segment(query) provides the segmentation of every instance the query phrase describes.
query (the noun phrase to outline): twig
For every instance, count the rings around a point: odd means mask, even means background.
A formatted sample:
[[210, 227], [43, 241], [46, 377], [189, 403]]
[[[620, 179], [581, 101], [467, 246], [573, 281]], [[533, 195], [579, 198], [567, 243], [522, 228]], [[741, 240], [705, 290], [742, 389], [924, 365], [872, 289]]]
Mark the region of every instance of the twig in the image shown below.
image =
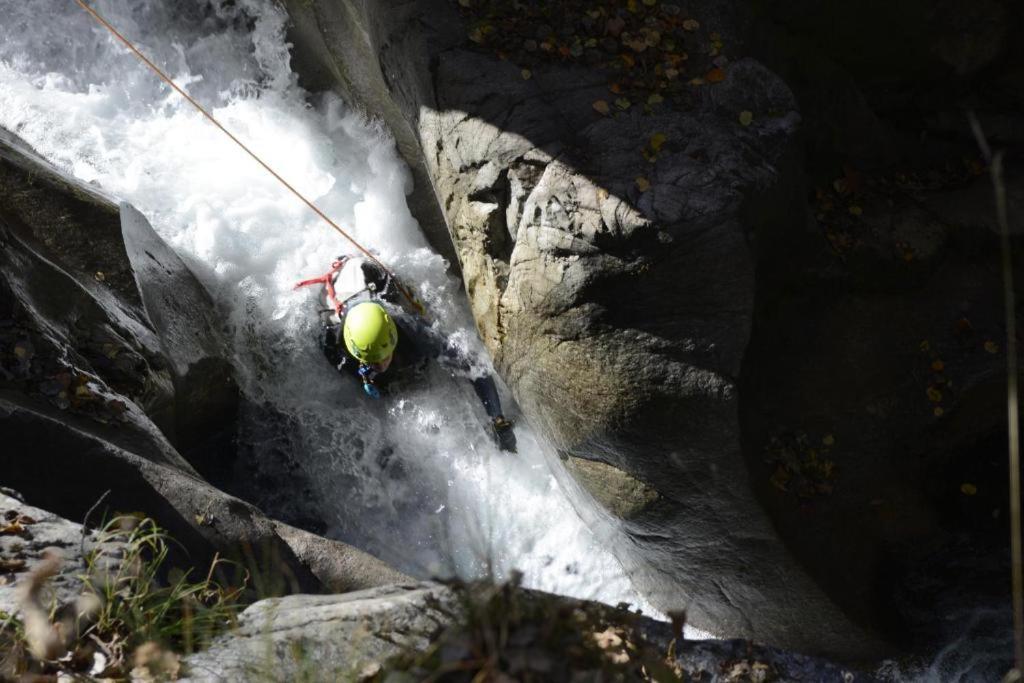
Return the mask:
[[1018, 377], [1015, 289], [1005, 187], [1003, 180], [1002, 152], [992, 153], [977, 118], [972, 111], [969, 115], [971, 128], [988, 163], [994, 190], [997, 221], [1000, 229], [1004, 302], [1007, 334], [1006, 346], [1007, 370], [1007, 397], [1009, 454], [1012, 584], [1012, 597], [1015, 645], [1014, 654], [1015, 668], [1018, 678], [1024, 670], [1024, 569], [1022, 565], [1020, 460], [1019, 445]]

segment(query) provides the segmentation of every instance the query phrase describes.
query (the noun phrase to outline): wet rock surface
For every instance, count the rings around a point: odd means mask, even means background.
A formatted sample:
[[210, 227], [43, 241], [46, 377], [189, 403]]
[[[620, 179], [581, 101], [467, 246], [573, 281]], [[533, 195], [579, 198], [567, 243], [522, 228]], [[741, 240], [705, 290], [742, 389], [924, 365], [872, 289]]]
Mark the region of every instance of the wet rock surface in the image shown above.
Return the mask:
[[[998, 254], [987, 177], [962, 111], [974, 109], [994, 141], [1018, 153], [1021, 140], [1010, 125], [1019, 106], [1022, 48], [1005, 37], [1022, 22], [1021, 9], [1005, 2], [951, 3], [847, 8], [831, 3], [656, 3], [567, 4], [549, 17], [541, 5], [506, 6], [487, 2], [352, 3], [290, 2], [299, 67], [381, 115], [403, 141], [414, 135], [453, 240], [480, 332], [521, 406], [569, 457], [596, 459], [656, 492], [656, 500], [628, 506], [629, 527], [646, 551], [646, 566], [631, 568], [663, 609], [685, 601], [696, 624], [814, 651], [861, 657], [934, 642], [938, 614], [925, 608], [915, 585], [972, 586], [983, 595], [988, 569], [938, 568], [970, 536], [977, 556], [1005, 556], [999, 435], [1004, 423]], [[343, 16], [361, 28], [359, 61], [351, 58]], [[613, 489], [622, 477], [590, 471], [589, 489]], [[385, 87], [358, 85], [367, 56]], [[1011, 203], [1021, 184], [1012, 169], [1006, 179]]]
[[224, 451], [224, 433], [230, 436], [239, 396], [222, 342], [218, 313], [202, 284], [132, 206], [113, 204], [108, 197], [61, 174], [10, 133], [0, 133], [0, 335], [0, 439], [5, 444], [0, 484], [19, 491], [27, 502], [71, 519], [82, 519], [91, 508], [96, 521], [120, 512], [141, 512], [155, 519], [178, 543], [172, 549], [172, 560], [186, 566], [208, 566], [215, 553], [259, 568], [278, 592], [357, 588], [402, 578], [380, 562], [344, 544], [313, 538], [291, 527], [277, 527], [256, 508], [209, 485], [180, 453], [188, 452], [204, 472], [231, 454]]

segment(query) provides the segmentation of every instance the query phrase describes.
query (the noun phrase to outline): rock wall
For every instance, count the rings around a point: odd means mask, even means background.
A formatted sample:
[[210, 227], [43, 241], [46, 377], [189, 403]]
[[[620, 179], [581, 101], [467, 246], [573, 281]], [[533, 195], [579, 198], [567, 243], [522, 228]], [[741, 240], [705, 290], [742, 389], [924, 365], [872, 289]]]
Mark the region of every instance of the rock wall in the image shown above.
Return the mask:
[[[593, 669], [574, 669], [565, 652], [557, 649], [552, 641], [576, 639], [605, 649], [608, 664], [629, 662], [631, 657], [651, 656], [665, 666], [664, 680], [702, 680], [725, 683], [748, 680], [804, 680], [869, 683], [874, 677], [818, 659], [739, 641], [673, 641], [671, 626], [629, 613], [534, 591], [504, 590], [510, 604], [508, 613], [490, 615], [495, 621], [486, 621], [488, 587], [457, 588], [425, 583], [405, 583], [342, 595], [326, 596], [296, 596], [259, 602], [243, 612], [238, 631], [219, 638], [210, 649], [183, 660], [184, 681], [263, 680], [293, 680], [304, 675], [333, 680], [413, 680], [455, 670], [469, 675], [483, 670], [525, 678], [550, 676], [552, 680], [601, 680], [609, 675], [598, 660], [588, 662]], [[396, 659], [420, 656], [427, 664], [427, 670], [394, 669]], [[472, 648], [489, 634], [495, 640], [485, 653]], [[624, 647], [622, 636], [648, 650], [644, 654]], [[534, 622], [533, 615], [546, 613], [558, 625]]]
[[[722, 72], [721, 81], [647, 113], [640, 104], [611, 117], [593, 103], [610, 99], [607, 73], [583, 64], [556, 61], [537, 65], [527, 74], [518, 66], [435, 27], [459, 24], [453, 3], [425, 1], [414, 6], [382, 3], [362, 25], [376, 26], [376, 59], [396, 74], [388, 93], [352, 91], [372, 111], [403, 111], [404, 124], [415, 130], [462, 267], [465, 283], [483, 340], [531, 422], [545, 430], [568, 457], [601, 461], [632, 481], [629, 528], [642, 543], [646, 561], [636, 577], [663, 610], [686, 605], [695, 624], [795, 647], [862, 655], [878, 646], [835, 608], [791, 557], [752, 495], [741, 450], [737, 384], [753, 315], [755, 259], [749, 245], [755, 234], [778, 227], [800, 196], [795, 135], [800, 116], [787, 85], [756, 61], [743, 59]], [[343, 44], [344, 34], [323, 18], [347, 3], [287, 3], [296, 19], [295, 43], [303, 44], [311, 13], [317, 16], [325, 45]], [[316, 54], [322, 65], [345, 56], [329, 50]], [[744, 126], [744, 112], [758, 111], [757, 122]], [[592, 476], [582, 483], [603, 488]]]
[[356, 588], [404, 578], [375, 559], [356, 550], [271, 521], [256, 508], [207, 484], [180, 452], [202, 455], [210, 451], [197, 448], [231, 427], [239, 398], [221, 336], [218, 315], [206, 290], [138, 211], [60, 173], [14, 136], [0, 130], [0, 441], [4, 442], [0, 485], [18, 490], [30, 503], [78, 521], [91, 509], [94, 523], [115, 513], [140, 511], [152, 517], [181, 544], [173, 547], [174, 561], [189, 566], [206, 566], [216, 553], [259, 568], [280, 592]]
[[[841, 3], [730, 2], [620, 3], [588, 8], [435, 1], [366, 3], [285, 1], [295, 23], [296, 65], [314, 87], [327, 85], [385, 119], [416, 169], [426, 169], [454, 245], [481, 336], [531, 422], [548, 432], [580, 481], [626, 520], [646, 562], [636, 572], [655, 604], [667, 609], [686, 603], [696, 625], [808, 650], [858, 658], [935, 636], [936, 612], [919, 586], [987, 584], [985, 575], [945, 573], [943, 560], [966, 544], [977, 557], [1002, 553], [1001, 397], [999, 278], [987, 180], [962, 112], [973, 107], [996, 142], [1018, 150], [1023, 47], [1006, 39], [1022, 22], [1020, 7], [1001, 1], [847, 7]], [[1020, 195], [1018, 174], [1007, 177], [1010, 199]], [[436, 235], [434, 213], [420, 219]]]

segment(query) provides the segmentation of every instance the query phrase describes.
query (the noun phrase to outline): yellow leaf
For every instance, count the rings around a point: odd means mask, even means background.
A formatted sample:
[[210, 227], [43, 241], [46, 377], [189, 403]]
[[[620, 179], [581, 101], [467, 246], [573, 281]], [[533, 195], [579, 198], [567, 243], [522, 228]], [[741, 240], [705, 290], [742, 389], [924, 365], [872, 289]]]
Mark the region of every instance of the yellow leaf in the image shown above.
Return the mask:
[[638, 9], [636, 0], [628, 0], [627, 7], [628, 11], [635, 13]]
[[852, 205], [847, 209], [851, 215], [857, 216], [861, 216], [863, 212], [863, 208], [857, 205]]
[[744, 126], [748, 126], [752, 123], [753, 119], [753, 112], [746, 110], [739, 113], [739, 120], [740, 124]]
[[603, 115], [608, 115], [610, 112], [610, 108], [608, 103], [604, 100], [598, 100], [592, 103], [594, 110]]
[[944, 410], [941, 406], [937, 406], [933, 409], [933, 413], [935, 417], [942, 417], [944, 414]]
[[699, 86], [704, 84], [705, 82], [703, 78], [696, 77], [698, 78], [696, 78], [691, 79], [688, 83], [689, 85], [694, 86]]
[[823, 445], [831, 447], [835, 444], [835, 437], [831, 434], [827, 434], [822, 440]]
[[984, 350], [991, 354], [995, 354], [999, 352], [999, 347], [996, 343], [991, 340], [987, 340], [984, 344]]
[[927, 340], [922, 340], [919, 345], [920, 350], [923, 352], [928, 352], [930, 349], [930, 342]]
[[458, 0], [458, 4], [461, 6], [466, 8], [470, 7], [472, 3], [471, 0]]
[[635, 183], [638, 189], [642, 192], [646, 192], [650, 189], [651, 185], [648, 179], [642, 176], [638, 176], [635, 180]]
[[682, 25], [685, 30], [691, 32], [698, 30], [700, 28], [700, 24], [696, 19], [689, 18], [684, 21]]
[[475, 28], [470, 32], [469, 37], [471, 41], [479, 44], [484, 41], [484, 34], [480, 28]]
[[929, 387], [926, 392], [928, 397], [931, 402], [937, 403], [942, 400], [942, 393], [937, 388], [933, 387]]
[[935, 360], [931, 365], [931, 369], [936, 372], [942, 372], [944, 369], [944, 362], [941, 360]]
[[664, 100], [662, 96], [656, 93], [650, 95], [647, 101], [648, 105], [654, 105], [662, 103]]
[[650, 139], [649, 144], [650, 148], [655, 152], [659, 152], [667, 140], [667, 136], [662, 133], [655, 133]]
[[632, 105], [629, 99], [622, 97], [615, 99], [616, 106], [623, 110], [627, 109]]
[[960, 485], [960, 490], [964, 495], [971, 496], [976, 495], [978, 491], [977, 487], [971, 483], [965, 482]]
[[532, 76], [532, 72], [528, 69], [522, 69], [521, 74], [522, 78], [525, 80], [529, 80]]
[[101, 271], [97, 271], [94, 275], [94, 278], [99, 282], [104, 282], [106, 278], [105, 274]]

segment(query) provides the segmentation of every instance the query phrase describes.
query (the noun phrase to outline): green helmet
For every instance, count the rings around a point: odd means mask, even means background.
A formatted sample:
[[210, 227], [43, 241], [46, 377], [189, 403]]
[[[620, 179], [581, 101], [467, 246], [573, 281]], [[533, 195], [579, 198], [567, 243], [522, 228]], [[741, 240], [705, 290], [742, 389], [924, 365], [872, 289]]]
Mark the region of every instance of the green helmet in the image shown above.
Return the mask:
[[395, 323], [380, 304], [373, 302], [362, 302], [350, 309], [345, 317], [343, 335], [346, 347], [350, 354], [360, 362], [369, 364], [381, 362], [391, 356], [397, 344], [398, 337]]

